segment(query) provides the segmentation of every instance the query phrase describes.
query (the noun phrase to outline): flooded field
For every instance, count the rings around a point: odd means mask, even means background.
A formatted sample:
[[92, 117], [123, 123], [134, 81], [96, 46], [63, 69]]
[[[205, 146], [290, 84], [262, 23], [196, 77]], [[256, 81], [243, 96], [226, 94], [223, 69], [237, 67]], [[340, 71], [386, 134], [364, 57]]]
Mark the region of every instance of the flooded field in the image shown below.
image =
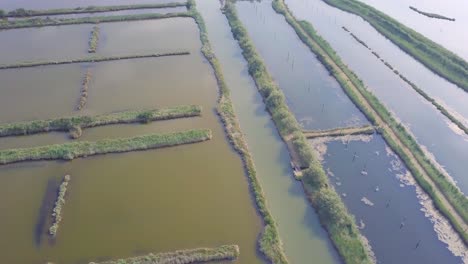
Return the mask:
[[[428, 151], [432, 153], [437, 161], [457, 183], [461, 190], [466, 193], [468, 189], [468, 179], [465, 175], [466, 165], [460, 162], [459, 157], [468, 156], [468, 138], [457, 130], [453, 128], [453, 124], [413, 90], [366, 49], [365, 49], [340, 27], [344, 25], [354, 32], [359, 32], [360, 37], [368, 39], [384, 38], [360, 18], [331, 7], [320, 1], [287, 0], [286, 2], [295, 16], [299, 19], [304, 19], [312, 23], [316, 29], [331, 45], [343, 60], [364, 82], [368, 87], [410, 130], [415, 136], [419, 143], [426, 147]], [[381, 52], [381, 46], [372, 46], [372, 48]], [[412, 80], [412, 75], [405, 74], [408, 78]], [[446, 103], [451, 107], [450, 103]]]
[[[196, 118], [157, 122], [146, 125], [123, 125], [86, 129], [81, 140], [94, 140], [132, 136], [157, 132], [170, 132], [198, 128], [210, 128], [214, 139], [203, 143], [149, 151], [99, 156], [66, 162], [39, 162], [2, 166], [0, 170], [0, 208], [7, 213], [0, 221], [0, 258], [7, 263], [84, 263], [105, 259], [127, 257], [143, 253], [171, 251], [184, 248], [213, 247], [223, 244], [238, 244], [241, 249], [240, 263], [257, 263], [261, 261], [256, 251], [256, 240], [262, 226], [253, 205], [240, 159], [233, 151], [227, 141], [221, 124], [214, 111], [217, 104], [218, 88], [210, 67], [201, 56], [198, 30], [192, 19], [167, 19], [163, 20], [122, 23], [101, 25], [105, 38], [99, 51], [114, 55], [121, 53], [156, 52], [169, 48], [186, 48], [192, 52], [189, 56], [107, 62], [83, 65], [50, 66], [0, 71], [2, 80], [7, 80], [8, 86], [2, 86], [1, 122], [49, 118], [79, 114], [73, 110], [79, 98], [81, 80], [86, 69], [90, 66], [93, 73], [89, 89], [88, 103], [82, 113], [99, 114], [132, 109], [157, 108], [187, 104], [202, 105], [202, 117]], [[55, 197], [54, 193], [62, 177], [67, 174], [72, 175], [62, 222], [56, 240], [52, 241], [46, 234], [49, 224], [50, 209]], [[0, 138], [0, 147], [5, 148], [50, 144], [69, 141], [66, 134], [53, 133], [36, 135], [32, 137]], [[177, 43], [181, 43], [181, 47], [170, 46], [160, 39], [168, 39]], [[114, 43], [125, 39], [114, 35], [119, 30], [128, 43]], [[85, 53], [89, 31], [82, 38]], [[155, 35], [153, 43], [147, 35]]]
[[145, 4], [166, 3], [170, 3], [175, 1], [171, 0], [137, 0], [133, 1], [125, 0], [104, 0], [100, 1], [92, 0], [45, 0], [40, 2], [33, 0], [17, 0], [13, 1], [9, 0], [0, 0], [0, 6], [5, 10], [13, 10], [19, 8], [32, 9], [36, 9], [40, 10], [44, 9], [61, 8], [70, 8], [77, 7], [98, 6], [120, 5], [135, 4]]
[[[415, 187], [412, 177], [401, 162], [385, 143], [381, 136], [353, 136], [338, 138], [318, 138], [310, 141], [314, 148], [321, 152], [324, 166], [332, 183], [341, 196], [349, 210], [355, 215], [356, 221], [362, 230], [362, 234], [368, 239], [377, 259], [377, 263], [462, 263], [462, 258], [456, 257], [448, 248], [447, 243], [457, 239], [452, 230], [447, 228], [447, 222], [433, 218], [433, 207], [424, 200], [428, 198], [421, 191], [419, 187]], [[460, 254], [460, 246], [463, 250], [462, 244], [451, 244], [454, 251]]]

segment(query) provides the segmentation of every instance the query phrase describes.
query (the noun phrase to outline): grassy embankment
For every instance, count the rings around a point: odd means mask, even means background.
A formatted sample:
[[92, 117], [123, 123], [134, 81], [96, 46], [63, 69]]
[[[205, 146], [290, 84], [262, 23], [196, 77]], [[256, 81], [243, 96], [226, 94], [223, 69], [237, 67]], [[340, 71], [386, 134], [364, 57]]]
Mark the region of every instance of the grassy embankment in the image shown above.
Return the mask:
[[158, 253], [124, 259], [99, 262], [91, 262], [90, 264], [139, 264], [164, 264], [175, 263], [182, 264], [199, 263], [217, 261], [232, 261], [238, 258], [240, 253], [238, 245], [224, 245], [216, 248], [202, 248], [182, 250], [164, 253]]
[[99, 37], [99, 32], [100, 30], [98, 26], [94, 26], [90, 34], [90, 37], [88, 45], [89, 45], [88, 52], [89, 53], [95, 53], [97, 48]]
[[453, 18], [445, 17], [445, 16], [433, 13], [430, 13], [419, 10], [415, 7], [409, 6], [410, 9], [418, 13], [431, 18], [441, 19], [445, 20], [454, 21], [456, 20]]
[[419, 61], [432, 71], [458, 86], [468, 92], [468, 63], [450, 51], [430, 40], [419, 33], [405, 26], [382, 12], [359, 1], [353, 0], [322, 0], [330, 5], [340, 9], [357, 15], [361, 17], [371, 24], [374, 28], [404, 51]]
[[57, 233], [59, 226], [59, 225], [62, 220], [62, 210], [63, 206], [65, 203], [65, 197], [67, 190], [68, 185], [71, 178], [70, 175], [65, 175], [63, 180], [59, 187], [57, 199], [56, 198], [54, 209], [53, 207], [52, 216], [53, 222], [50, 228], [49, 229], [49, 234], [53, 237], [55, 237]]
[[274, 3], [276, 10], [284, 15], [289, 24], [293, 27], [300, 38], [311, 50], [328, 70], [336, 79], [350, 98], [361, 110], [374, 125], [380, 126], [379, 131], [382, 135], [388, 144], [399, 156], [405, 163], [418, 183], [423, 189], [432, 199], [436, 207], [444, 216], [448, 218], [451, 224], [460, 235], [466, 244], [468, 240], [468, 236], [466, 232], [466, 222], [468, 218], [468, 200], [453, 183], [449, 181], [432, 163], [426, 156], [421, 148], [414, 138], [406, 131], [405, 127], [395, 120], [390, 113], [380, 101], [369, 91], [365, 87], [361, 80], [346, 66], [328, 43], [320, 36], [308, 22], [304, 21], [297, 22], [281, 0], [275, 0]]
[[386, 66], [411, 87], [419, 94], [428, 101], [434, 106], [445, 116], [467, 134], [468, 134], [468, 128], [460, 121], [446, 109], [434, 99], [421, 89], [415, 84], [409, 80], [390, 64], [382, 58], [378, 53], [374, 51], [362, 40], [345, 27], [341, 27], [346, 31], [357, 41], [369, 50], [375, 56]]
[[202, 52], [205, 57], [212, 65], [220, 92], [217, 109], [217, 112], [224, 125], [228, 138], [232, 146], [242, 159], [249, 182], [249, 186], [253, 195], [257, 208], [263, 220], [264, 228], [258, 240], [259, 251], [262, 252], [269, 263], [273, 263], [284, 264], [289, 263], [285, 255], [275, 222], [268, 208], [264, 194], [257, 177], [254, 163], [236, 116], [234, 108], [230, 96], [230, 92], [225, 81], [222, 71], [220, 63], [213, 52], [208, 39], [207, 29], [202, 17], [196, 9], [194, 0], [189, 0], [189, 12], [197, 23], [200, 31], [200, 39], [202, 43]]
[[83, 58], [73, 59], [58, 61], [46, 61], [30, 62], [18, 63], [14, 64], [0, 65], [0, 70], [9, 69], [20, 68], [35, 67], [39, 66], [56, 65], [70, 64], [77, 63], [88, 63], [109, 61], [122, 60], [134, 59], [149, 58], [153, 58], [171, 56], [177, 56], [188, 55], [191, 53], [188, 51], [175, 51], [173, 52], [159, 53], [143, 54], [139, 54], [124, 56], [92, 56]]
[[159, 19], [171, 18], [176, 17], [189, 17], [190, 15], [186, 12], [180, 12], [176, 13], [159, 14], [157, 13], [141, 14], [130, 15], [110, 16], [99, 16], [93, 17], [71, 18], [58, 19], [42, 18], [31, 18], [23, 20], [13, 20], [15, 21], [0, 20], [0, 30], [14, 29], [21, 28], [39, 27], [48, 26], [70, 25], [77, 24], [92, 24], [113, 22], [134, 21], [142, 20]]
[[185, 105], [170, 108], [130, 111], [117, 112], [113, 113], [91, 116], [76, 116], [45, 120], [39, 120], [11, 123], [0, 124], [0, 137], [13, 136], [28, 135], [53, 131], [70, 131], [81, 130], [86, 128], [117, 124], [140, 123], [147, 123], [153, 121], [164, 120], [189, 117], [200, 116], [202, 111], [200, 106], [192, 105]]
[[72, 14], [93, 13], [97, 13], [119, 11], [128, 10], [145, 9], [149, 9], [166, 8], [187, 6], [187, 2], [171, 2], [173, 3], [149, 4], [125, 5], [109, 6], [94, 6], [71, 8], [54, 9], [40, 10], [28, 10], [21, 8], [7, 12], [3, 12], [4, 15], [0, 17], [19, 17], [19, 18], [35, 16], [42, 16], [63, 15]]
[[306, 138], [328, 137], [337, 137], [351, 135], [360, 135], [364, 134], [369, 135], [374, 134], [376, 131], [375, 127], [370, 125], [365, 125], [367, 126], [357, 127], [343, 127], [326, 130], [304, 130], [303, 132]]
[[237, 39], [249, 67], [249, 73], [253, 78], [261, 95], [263, 96], [267, 109], [270, 113], [282, 138], [286, 141], [292, 142], [293, 150], [298, 154], [303, 166], [309, 168], [304, 171], [302, 179], [303, 185], [308, 195], [320, 218], [322, 225], [327, 229], [333, 242], [342, 258], [348, 263], [371, 263], [370, 257], [367, 254], [366, 249], [362, 241], [354, 219], [349, 213], [337, 193], [331, 186], [319, 160], [314, 155], [297, 121], [286, 104], [284, 96], [280, 89], [274, 82], [272, 78], [267, 71], [263, 61], [258, 54], [246, 31], [238, 17], [233, 3], [227, 2], [225, 9], [225, 14], [228, 19], [234, 38]]
[[83, 109], [87, 102], [88, 95], [89, 83], [91, 81], [92, 73], [91, 75], [91, 70], [92, 69], [88, 68], [82, 81], [80, 99], [76, 108], [78, 111]]
[[72, 160], [76, 158], [112, 153], [117, 153], [161, 148], [194, 143], [205, 141], [211, 139], [212, 135], [210, 130], [206, 129], [200, 129], [166, 134], [151, 134], [127, 138], [109, 139], [101, 140], [94, 142], [89, 142], [85, 141], [43, 146], [37, 147], [0, 150], [0, 164], [6, 164], [25, 161], [54, 160]]

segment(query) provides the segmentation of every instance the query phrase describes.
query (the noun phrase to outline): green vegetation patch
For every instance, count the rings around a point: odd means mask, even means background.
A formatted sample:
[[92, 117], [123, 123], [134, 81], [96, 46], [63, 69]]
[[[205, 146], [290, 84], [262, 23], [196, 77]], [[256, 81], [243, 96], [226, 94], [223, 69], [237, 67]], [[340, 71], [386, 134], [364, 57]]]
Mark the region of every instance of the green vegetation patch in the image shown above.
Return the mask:
[[215, 75], [220, 91], [220, 95], [218, 103], [217, 112], [221, 119], [230, 142], [234, 149], [241, 157], [250, 184], [249, 185], [255, 201], [258, 210], [263, 220], [264, 228], [262, 233], [259, 238], [259, 250], [262, 252], [269, 263], [273, 263], [284, 264], [289, 263], [284, 252], [274, 219], [269, 211], [265, 197], [257, 176], [254, 163], [236, 116], [230, 96], [230, 92], [225, 81], [221, 68], [221, 65], [213, 52], [209, 42], [206, 27], [202, 17], [196, 9], [195, 0], [189, 0], [188, 5], [190, 13], [198, 25], [200, 32], [200, 39], [202, 43], [202, 53], [212, 66], [214, 70]]
[[450, 18], [445, 16], [433, 13], [426, 12], [419, 10], [415, 7], [410, 6], [409, 8], [414, 11], [425, 16], [432, 18], [442, 19], [444, 20], [455, 21], [455, 19], [454, 18]]
[[[441, 173], [425, 154], [417, 142], [399, 122], [395, 120], [388, 110], [370, 91], [366, 89], [363, 83], [341, 60], [341, 59], [327, 42], [320, 36], [317, 33], [310, 23], [303, 21], [297, 22], [290, 14], [284, 5], [277, 0], [274, 1], [275, 7], [281, 13], [285, 15], [286, 19], [296, 31], [301, 40], [305, 43], [340, 84], [349, 97], [356, 105], [367, 117], [372, 123], [376, 124], [376, 118], [371, 110], [365, 106], [349, 83], [340, 74], [326, 58], [327, 55], [340, 69], [358, 90], [361, 95], [365, 98], [372, 107], [409, 150], [410, 150], [424, 170], [440, 189], [443, 194], [466, 223], [468, 219], [468, 198], [451, 182]], [[388, 144], [399, 156], [405, 163], [407, 167], [423, 189], [432, 199], [436, 208], [447, 218], [455, 229], [461, 236], [466, 244], [468, 240], [468, 235], [466, 231], [440, 199], [437, 193], [426, 180], [411, 159], [391, 137], [387, 130], [382, 128], [378, 130], [382, 135]], [[323, 54], [321, 50], [315, 48], [311, 39], [316, 43], [327, 53]]]
[[52, 160], [70, 160], [81, 157], [104, 154], [146, 150], [200, 142], [211, 139], [212, 135], [210, 130], [206, 129], [201, 129], [165, 134], [150, 134], [136, 137], [112, 139], [107, 139], [94, 142], [89, 142], [85, 141], [26, 148], [0, 150], [0, 164], [4, 164], [27, 161]]
[[59, 225], [62, 220], [62, 209], [65, 203], [65, 197], [67, 190], [68, 184], [71, 179], [70, 175], [66, 175], [63, 180], [59, 187], [58, 194], [52, 213], [52, 216], [53, 222], [50, 228], [49, 229], [49, 234], [54, 237], [56, 236], [59, 226]]
[[171, 56], [179, 56], [188, 55], [191, 53], [188, 51], [172, 51], [174, 52], [157, 53], [143, 54], [139, 54], [123, 56], [93, 56], [82, 58], [66, 60], [58, 61], [48, 61], [28, 62], [12, 64], [6, 64], [0, 65], [0, 70], [9, 69], [22, 68], [43, 66], [54, 65], [58, 65], [78, 63], [88, 63], [109, 61], [122, 60], [134, 59], [149, 58], [153, 58]]
[[238, 245], [224, 245], [216, 248], [203, 248], [180, 250], [172, 252], [152, 254], [124, 259], [100, 262], [98, 263], [92, 262], [89, 264], [161, 264], [178, 263], [182, 264], [199, 263], [215, 261], [232, 260], [237, 259], [240, 253]]
[[55, 119], [28, 121], [24, 122], [0, 124], [0, 137], [26, 135], [55, 131], [67, 131], [74, 130], [78, 127], [81, 129], [100, 126], [116, 124], [136, 123], [139, 122], [146, 123], [154, 121], [189, 117], [200, 116], [202, 111], [200, 106], [192, 105], [180, 106], [170, 108], [132, 111], [126, 111], [100, 115], [92, 116], [85, 115], [81, 116], [67, 117]]
[[94, 26], [90, 34], [90, 37], [88, 45], [89, 45], [88, 52], [89, 53], [95, 53], [97, 48], [99, 37], [99, 32], [100, 30], [98, 26]]
[[262, 59], [261, 59], [241, 22], [238, 17], [233, 3], [227, 2], [225, 9], [225, 13], [230, 25], [235, 39], [237, 39], [242, 51], [244, 58], [248, 61], [249, 72], [255, 81], [258, 89], [263, 97], [267, 108], [273, 118], [277, 128], [284, 139], [291, 137], [293, 147], [300, 157], [302, 164], [308, 167], [302, 179], [303, 185], [309, 196], [310, 200], [316, 209], [322, 224], [328, 231], [331, 238], [343, 259], [348, 263], [370, 263], [371, 261], [362, 242], [360, 234], [356, 226], [353, 218], [347, 211], [339, 196], [331, 186], [319, 161], [314, 155], [295, 118], [290, 111], [285, 101], [284, 95], [267, 71]]
[[468, 91], [468, 63], [447, 49], [425, 37], [421, 34], [405, 26], [382, 12], [359, 1], [353, 0], [322, 0], [325, 2], [344, 11], [352, 13], [361, 17], [371, 24], [374, 28], [404, 51], [419, 61], [432, 71], [465, 90]]

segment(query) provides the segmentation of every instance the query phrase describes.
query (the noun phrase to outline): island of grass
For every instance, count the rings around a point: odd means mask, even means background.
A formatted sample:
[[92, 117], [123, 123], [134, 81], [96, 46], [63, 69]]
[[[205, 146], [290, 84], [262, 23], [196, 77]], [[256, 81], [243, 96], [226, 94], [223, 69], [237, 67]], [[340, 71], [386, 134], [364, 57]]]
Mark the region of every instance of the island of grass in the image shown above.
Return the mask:
[[326, 130], [309, 130], [311, 131], [305, 130], [303, 132], [305, 137], [311, 139], [309, 138], [326, 137], [337, 137], [351, 135], [363, 135], [361, 134], [369, 135], [374, 134], [376, 131], [375, 127], [374, 127], [370, 125], [365, 125], [367, 126], [357, 127], [343, 127]]
[[70, 130], [90, 128], [93, 127], [117, 124], [139, 123], [137, 122], [146, 123], [154, 121], [200, 116], [202, 111], [200, 106], [194, 105], [184, 105], [170, 108], [143, 110], [117, 112], [113, 113], [91, 116], [87, 115], [67, 117], [54, 119], [29, 121], [23, 122], [0, 124], [0, 137], [28, 135], [56, 131], [70, 132]]
[[371, 24], [375, 29], [395, 44], [401, 49], [423, 64], [429, 69], [468, 92], [468, 63], [464, 60], [450, 51], [439, 45], [415, 31], [405, 26], [382, 12], [359, 1], [353, 0], [322, 0], [328, 4], [344, 11], [352, 13], [361, 17]]
[[312, 204], [316, 209], [322, 224], [328, 232], [342, 259], [347, 263], [372, 263], [362, 239], [354, 219], [348, 212], [340, 197], [332, 187], [319, 160], [314, 155], [297, 121], [288, 108], [283, 94], [267, 71], [266, 67], [261, 59], [236, 13], [234, 2], [227, 1], [224, 11], [230, 25], [234, 37], [238, 42], [242, 50], [243, 55], [248, 64], [250, 74], [253, 78], [260, 93], [264, 99], [267, 109], [271, 115], [281, 136], [288, 144], [291, 155], [297, 155], [301, 163], [301, 167], [306, 168], [303, 173], [302, 182]]
[[207, 29], [202, 17], [196, 8], [196, 4], [194, 0], [189, 0], [188, 3], [189, 12], [198, 25], [200, 32], [200, 38], [202, 45], [202, 52], [213, 68], [220, 92], [220, 96], [218, 101], [217, 112], [224, 125], [224, 128], [231, 144], [235, 150], [241, 157], [250, 184], [249, 185], [255, 201], [258, 210], [262, 218], [264, 226], [262, 233], [259, 237], [258, 241], [259, 251], [263, 253], [268, 263], [285, 264], [289, 263], [284, 252], [275, 221], [269, 211], [264, 194], [257, 177], [255, 166], [235, 113], [233, 104], [230, 97], [230, 93], [222, 73], [221, 65], [214, 53], [209, 42], [208, 37]]
[[224, 245], [216, 248], [202, 248], [182, 250], [178, 250], [173, 252], [150, 254], [142, 256], [134, 257], [123, 259], [100, 262], [90, 262], [90, 264], [123, 264], [127, 263], [150, 264], [163, 264], [178, 263], [182, 264], [199, 263], [218, 261], [232, 261], [238, 258], [240, 253], [238, 245]]
[[51, 227], [49, 229], [49, 234], [53, 237], [55, 237], [57, 233], [59, 226], [59, 225], [62, 220], [62, 210], [63, 206], [65, 203], [65, 197], [67, 190], [68, 184], [71, 179], [70, 175], [65, 175], [63, 180], [59, 187], [58, 194], [52, 213], [52, 219], [53, 219]]
[[23, 8], [19, 8], [6, 13], [3, 11], [4, 15], [0, 17], [23, 17], [42, 16], [63, 15], [72, 14], [93, 13], [110, 12], [127, 10], [146, 9], [169, 8], [176, 7], [180, 7], [187, 6], [187, 2], [173, 2], [169, 3], [149, 4], [124, 5], [110, 6], [94, 6], [71, 8], [54, 9], [40, 10], [27, 10]]
[[49, 26], [70, 25], [77, 24], [93, 24], [114, 22], [133, 21], [143, 20], [160, 19], [170, 18], [177, 17], [191, 17], [187, 12], [179, 12], [177, 13], [173, 13], [161, 14], [157, 13], [139, 14], [132, 15], [102, 16], [89, 17], [75, 18], [71, 18], [53, 19], [48, 17], [44, 18], [38, 17], [34, 17], [25, 19], [11, 20], [0, 20], [0, 29], [3, 30], [22, 28], [38, 27]]
[[188, 51], [173, 51], [171, 52], [156, 53], [144, 54], [138, 54], [122, 56], [92, 56], [81, 58], [64, 60], [50, 61], [27, 62], [14, 64], [0, 65], [0, 70], [8, 69], [23, 68], [54, 65], [59, 65], [79, 63], [87, 63], [100, 62], [122, 60], [136, 59], [149, 58], [154, 58], [172, 56], [179, 56], [188, 55], [191, 53]]
[[127, 138], [109, 139], [101, 140], [94, 142], [89, 142], [85, 141], [26, 148], [0, 150], [0, 165], [18, 162], [48, 160], [72, 160], [76, 158], [113, 153], [118, 153], [154, 149], [196, 143], [210, 140], [212, 136], [211, 130], [207, 129], [188, 130], [188, 131], [163, 134], [151, 134]]
[[95, 53], [97, 48], [99, 37], [99, 28], [98, 26], [94, 26], [90, 34], [90, 37], [88, 45], [89, 45], [88, 52], [89, 53]]
[[91, 69], [88, 68], [82, 81], [82, 86], [81, 90], [80, 99], [76, 108], [78, 111], [83, 109], [87, 102], [88, 95], [89, 83], [91, 80], [92, 75], [91, 73]]
[[410, 9], [418, 13], [431, 18], [441, 19], [445, 20], [454, 21], [456, 20], [453, 18], [445, 17], [445, 16], [433, 13], [430, 13], [419, 10], [415, 7], [409, 6]]
[[296, 21], [282, 0], [275, 0], [273, 4], [276, 11], [284, 15], [287, 21], [295, 30], [299, 37], [311, 50], [328, 70], [336, 79], [349, 97], [374, 125], [379, 127], [379, 131], [393, 151], [398, 154], [423, 190], [430, 196], [435, 206], [448, 220], [461, 237], [464, 243], [468, 245], [468, 224], [468, 209], [468, 198], [450, 181], [437, 168], [425, 154], [419, 145], [403, 125], [396, 121], [383, 104], [369, 91], [365, 87], [361, 80], [342, 62], [340, 58], [332, 48], [315, 30], [307, 21]]

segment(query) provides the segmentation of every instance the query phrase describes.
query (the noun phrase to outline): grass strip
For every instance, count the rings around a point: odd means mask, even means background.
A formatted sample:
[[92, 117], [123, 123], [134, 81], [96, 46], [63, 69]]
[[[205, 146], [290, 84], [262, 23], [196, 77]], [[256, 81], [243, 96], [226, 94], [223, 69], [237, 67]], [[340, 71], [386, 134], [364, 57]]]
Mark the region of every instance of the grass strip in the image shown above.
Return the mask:
[[97, 48], [99, 37], [99, 31], [100, 31], [98, 26], [94, 26], [90, 34], [90, 37], [88, 45], [89, 45], [88, 52], [89, 53], [95, 53]]
[[71, 25], [78, 24], [88, 24], [107, 23], [112, 22], [135, 21], [142, 20], [161, 19], [177, 17], [189, 17], [190, 15], [186, 12], [179, 12], [177, 13], [173, 13], [161, 14], [157, 13], [141, 14], [128, 15], [110, 16], [83, 17], [81, 18], [65, 18], [61, 19], [41, 18], [32, 18], [21, 20], [12, 20], [14, 21], [6, 20], [0, 20], [0, 30], [4, 30], [22, 28], [40, 27], [47, 26]]
[[180, 250], [172, 252], [151, 254], [124, 259], [115, 260], [100, 262], [91, 262], [90, 264], [164, 264], [182, 264], [199, 263], [215, 261], [225, 261], [237, 259], [240, 253], [238, 245], [224, 245], [216, 248], [203, 248]]
[[223, 124], [229, 140], [234, 149], [240, 156], [243, 162], [245, 171], [249, 181], [249, 186], [259, 213], [262, 218], [264, 226], [263, 230], [258, 240], [259, 251], [263, 254], [268, 262], [273, 263], [284, 264], [289, 263], [286, 257], [278, 231], [277, 226], [268, 208], [266, 200], [261, 186], [258, 180], [254, 163], [246, 141], [241, 130], [230, 96], [230, 92], [223, 75], [221, 65], [214, 53], [209, 42], [206, 26], [200, 13], [197, 11], [194, 0], [189, 0], [189, 11], [198, 25], [200, 32], [200, 39], [202, 43], [202, 53], [212, 66], [220, 92], [220, 96], [218, 100], [217, 112]]
[[343, 127], [325, 130], [304, 130], [303, 132], [306, 138], [328, 137], [336, 137], [350, 135], [355, 135], [368, 134], [366, 135], [374, 134], [376, 131], [375, 127], [370, 125], [365, 125], [367, 126], [357, 127]]
[[126, 5], [106, 6], [94, 6], [71, 8], [54, 9], [40, 10], [27, 10], [23, 8], [19, 8], [11, 11], [7, 13], [4, 12], [3, 17], [25, 17], [38, 16], [61, 15], [73, 14], [92, 13], [110, 12], [127, 10], [146, 9], [166, 8], [187, 6], [187, 2], [173, 2], [171, 3], [149, 4]]
[[374, 8], [359, 1], [353, 0], [322, 0], [328, 4], [347, 12], [360, 16], [368, 22], [379, 32], [391, 41], [401, 49], [420, 62], [432, 71], [440, 76], [457, 85], [468, 92], [468, 63], [458, 56], [436, 43], [425, 37], [421, 34], [403, 25], [396, 20]]
[[249, 38], [246, 30], [237, 16], [234, 3], [227, 1], [224, 12], [229, 22], [234, 38], [238, 40], [242, 53], [248, 64], [250, 74], [253, 78], [275, 123], [278, 130], [285, 141], [290, 140], [295, 151], [299, 156], [304, 166], [309, 168], [304, 171], [302, 179], [303, 185], [309, 197], [319, 216], [321, 222], [328, 232], [341, 257], [348, 263], [369, 263], [371, 262], [356, 225], [353, 217], [349, 214], [340, 197], [331, 186], [320, 162], [314, 155], [297, 121], [289, 109], [285, 101], [284, 95], [267, 71], [263, 61], [258, 54], [253, 43]]
[[[366, 89], [363, 83], [341, 60], [341, 59], [327, 42], [320, 36], [317, 33], [310, 23], [303, 21], [297, 22], [285, 5], [283, 1], [279, 0], [275, 0], [274, 3], [275, 10], [284, 15], [289, 24], [293, 27], [301, 40], [305, 43], [340, 84], [348, 96], [373, 124], [377, 126], [381, 125], [379, 131], [392, 149], [403, 160], [415, 179], [422, 188], [431, 198], [435, 206], [449, 221], [462, 238], [466, 245], [468, 240], [468, 236], [466, 232], [466, 222], [468, 218], [468, 200], [459, 189], [446, 178], [426, 156], [421, 148], [414, 138], [406, 131], [405, 127], [395, 120], [388, 110], [385, 107], [370, 91]], [[432, 184], [427, 179], [433, 180]]]
[[62, 220], [62, 209], [65, 203], [65, 197], [67, 190], [68, 184], [71, 179], [70, 175], [65, 175], [63, 180], [59, 187], [58, 194], [52, 213], [52, 216], [53, 222], [50, 228], [49, 229], [49, 234], [53, 237], [55, 237], [57, 233], [59, 225]]
[[148, 123], [152, 121], [164, 120], [189, 117], [200, 116], [202, 111], [200, 106], [192, 105], [186, 105], [169, 108], [131, 111], [125, 111], [92, 116], [86, 115], [60, 118], [56, 119], [27, 121], [25, 122], [10, 123], [0, 124], [0, 137], [13, 136], [28, 135], [53, 131], [69, 131], [78, 127], [82, 129], [93, 127], [117, 124], [138, 123], [136, 122]]
[[43, 66], [54, 65], [59, 65], [79, 63], [89, 63], [110, 61], [123, 60], [133, 59], [150, 58], [164, 57], [171, 56], [177, 56], [188, 55], [191, 53], [188, 51], [175, 51], [171, 52], [161, 53], [139, 54], [123, 56], [93, 56], [82, 58], [57, 61], [48, 61], [28, 62], [18, 63], [14, 64], [0, 65], [0, 70], [8, 69], [23, 68]]
[[393, 66], [387, 62], [376, 52], [371, 49], [364, 41], [360, 39], [354, 34], [346, 28], [341, 27], [346, 31], [357, 41], [369, 50], [373, 54], [387, 67], [405, 82], [419, 94], [433, 105], [438, 110], [452, 122], [460, 128], [466, 134], [468, 134], [468, 128], [444, 107], [415, 84], [409, 80], [397, 70]]
[[163, 134], [151, 134], [127, 138], [109, 139], [101, 140], [94, 142], [89, 142], [85, 141], [26, 148], [0, 150], [0, 165], [26, 161], [53, 160], [72, 160], [76, 158], [112, 153], [118, 153], [134, 151], [138, 151], [168, 147], [205, 141], [211, 139], [212, 135], [210, 130], [206, 129], [200, 130], [190, 130], [182, 132]]
[[410, 9], [418, 13], [431, 18], [441, 19], [445, 20], [454, 21], [456, 20], [453, 18], [445, 17], [445, 16], [433, 13], [430, 13], [419, 10], [415, 7], [411, 6], [409, 6]]
[[89, 82], [91, 81], [92, 73], [91, 75], [91, 70], [92, 69], [88, 68], [82, 81], [82, 86], [81, 90], [80, 99], [76, 108], [78, 110], [82, 110], [86, 104], [87, 102], [88, 96]]

